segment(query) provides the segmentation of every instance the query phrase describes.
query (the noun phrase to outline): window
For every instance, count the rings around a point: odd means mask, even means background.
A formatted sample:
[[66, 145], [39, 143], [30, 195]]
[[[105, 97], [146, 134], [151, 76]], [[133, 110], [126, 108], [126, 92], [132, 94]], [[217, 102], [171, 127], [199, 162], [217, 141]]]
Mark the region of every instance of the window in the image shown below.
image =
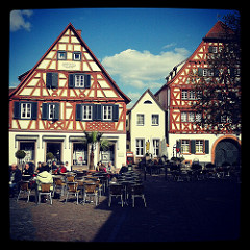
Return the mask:
[[36, 120], [37, 116], [37, 103], [35, 102], [20, 102], [16, 101], [15, 103], [14, 101], [14, 119], [27, 119]]
[[159, 140], [153, 140], [153, 156], [158, 156], [159, 154]]
[[197, 140], [194, 142], [196, 142], [195, 146], [196, 145], [195, 149], [196, 153], [203, 153], [204, 151], [204, 141], [202, 140]]
[[83, 74], [69, 74], [69, 87], [72, 88], [79, 88], [90, 89], [91, 87], [91, 75]]
[[195, 120], [195, 112], [191, 111], [190, 113], [189, 111], [189, 122], [194, 122]]
[[139, 114], [137, 115], [136, 116], [136, 125], [139, 126], [144, 126], [144, 115], [140, 114]]
[[66, 60], [67, 58], [67, 52], [65, 51], [58, 51], [57, 54], [57, 59], [60, 60]]
[[190, 140], [181, 140], [181, 152], [184, 153], [190, 153]]
[[189, 94], [189, 99], [191, 100], [195, 100], [196, 99], [195, 96], [195, 91], [190, 91]]
[[42, 106], [42, 120], [59, 120], [59, 103], [43, 103]]
[[55, 119], [56, 107], [56, 105], [54, 104], [48, 104], [48, 108], [49, 114], [48, 115], [48, 119], [52, 120]]
[[202, 113], [201, 112], [197, 112], [196, 115], [196, 122], [201, 122], [202, 117]]
[[30, 119], [31, 117], [31, 103], [21, 103], [21, 119]]
[[187, 90], [183, 90], [181, 91], [182, 97], [183, 101], [184, 100], [188, 99], [188, 91]]
[[159, 115], [152, 115], [152, 125], [154, 126], [158, 126], [159, 124]]
[[187, 122], [187, 112], [186, 111], [182, 111], [181, 114], [181, 122]]
[[136, 139], [136, 147], [135, 145], [136, 156], [143, 156], [144, 154], [144, 146], [145, 142], [144, 144], [144, 139]]
[[58, 87], [58, 73], [56, 72], [47, 72], [46, 75], [46, 87], [49, 89], [57, 89]]
[[79, 60], [77, 61], [81, 60], [81, 52], [74, 52], [73, 55], [73, 60]]
[[216, 46], [209, 46], [208, 48], [208, 52], [211, 53], [217, 53], [218, 49]]
[[76, 76], [75, 74], [75, 80], [74, 78], [75, 82], [75, 87], [84, 87], [84, 75], [77, 74]]
[[93, 108], [93, 106], [91, 105], [83, 105], [82, 108], [82, 113], [83, 117], [82, 115], [82, 120], [92, 120]]
[[107, 105], [103, 105], [103, 120], [106, 121], [110, 121], [112, 118], [112, 106]]

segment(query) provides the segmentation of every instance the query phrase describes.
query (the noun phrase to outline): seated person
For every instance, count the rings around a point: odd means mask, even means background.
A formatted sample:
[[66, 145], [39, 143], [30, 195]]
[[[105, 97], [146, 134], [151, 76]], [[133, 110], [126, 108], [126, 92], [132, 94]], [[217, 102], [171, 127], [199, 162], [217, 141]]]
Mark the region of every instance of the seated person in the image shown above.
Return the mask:
[[53, 179], [52, 175], [48, 172], [47, 171], [43, 171], [42, 173], [37, 174], [36, 180], [37, 186], [37, 190], [40, 191], [41, 191], [41, 183], [51, 183], [52, 185], [50, 187], [50, 191], [53, 191]]
[[29, 166], [29, 164], [25, 164], [24, 171], [23, 169], [22, 176], [23, 174], [22, 178], [23, 180], [27, 180], [31, 178], [33, 174], [33, 170], [32, 167]]
[[42, 172], [42, 165], [40, 161], [39, 164], [36, 170], [36, 173], [38, 173]]
[[18, 187], [18, 184], [21, 180], [22, 176], [21, 172], [18, 168], [16, 164], [12, 164], [9, 170], [9, 185], [10, 193], [10, 197], [14, 197], [15, 196], [15, 192]]
[[52, 168], [52, 172], [58, 170], [58, 166], [57, 168], [56, 163], [54, 160], [52, 163], [51, 170]]
[[59, 169], [59, 173], [66, 173], [67, 172], [67, 168], [65, 166], [61, 165]]
[[122, 164], [122, 168], [120, 170], [119, 174], [121, 174], [127, 172], [128, 172], [128, 167], [125, 166], [125, 164]]

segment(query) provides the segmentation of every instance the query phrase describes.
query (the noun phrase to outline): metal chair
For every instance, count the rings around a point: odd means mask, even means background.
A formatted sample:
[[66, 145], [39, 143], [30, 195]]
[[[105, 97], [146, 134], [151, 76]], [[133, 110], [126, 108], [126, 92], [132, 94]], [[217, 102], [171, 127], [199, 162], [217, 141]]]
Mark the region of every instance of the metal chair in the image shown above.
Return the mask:
[[98, 190], [96, 189], [97, 185], [96, 183], [84, 183], [84, 195], [83, 204], [85, 204], [86, 200], [86, 198], [87, 196], [91, 197], [95, 197], [95, 202], [97, 207], [98, 201]]
[[66, 184], [64, 181], [63, 183], [61, 178], [55, 178], [54, 181], [53, 198], [54, 196], [54, 195], [56, 188], [57, 188], [59, 187], [61, 191], [61, 195], [64, 196], [65, 192]]
[[136, 197], [140, 197], [144, 200], [144, 204], [146, 208], [146, 202], [144, 192], [144, 185], [142, 184], [134, 184], [136, 185], [132, 185], [131, 188], [130, 195], [131, 193], [132, 203], [132, 207], [134, 207], [134, 198]]
[[114, 196], [117, 198], [118, 197], [122, 198], [121, 199], [121, 203], [123, 208], [123, 185], [119, 184], [111, 184], [113, 185], [109, 185], [109, 196], [108, 205], [110, 208], [111, 201], [111, 197]]
[[68, 191], [67, 189], [66, 204], [67, 202], [69, 193], [70, 194], [72, 194], [76, 196], [77, 198], [77, 205], [78, 203], [78, 198], [80, 190], [77, 190], [78, 183], [76, 182], [69, 182], [67, 183]]
[[28, 196], [27, 202], [29, 202], [29, 198], [31, 190], [30, 189], [28, 185], [30, 183], [26, 181], [21, 181], [20, 184], [20, 190], [17, 200], [18, 201], [20, 197], [21, 193], [25, 193], [26, 194], [27, 192]]
[[53, 183], [41, 183], [41, 191], [39, 193], [39, 205], [41, 202], [41, 195], [45, 195], [49, 196], [51, 205], [52, 205], [52, 194], [51, 196], [52, 190], [51, 192], [50, 188], [52, 184]]

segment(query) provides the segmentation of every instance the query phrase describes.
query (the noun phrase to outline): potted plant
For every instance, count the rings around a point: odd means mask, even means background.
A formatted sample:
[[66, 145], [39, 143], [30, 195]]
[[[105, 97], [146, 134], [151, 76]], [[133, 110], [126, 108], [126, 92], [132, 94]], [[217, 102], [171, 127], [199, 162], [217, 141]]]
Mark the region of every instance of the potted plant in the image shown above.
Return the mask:
[[15, 155], [17, 159], [18, 157], [19, 161], [19, 165], [21, 165], [21, 159], [23, 159], [26, 155], [25, 151], [23, 150], [18, 150]]

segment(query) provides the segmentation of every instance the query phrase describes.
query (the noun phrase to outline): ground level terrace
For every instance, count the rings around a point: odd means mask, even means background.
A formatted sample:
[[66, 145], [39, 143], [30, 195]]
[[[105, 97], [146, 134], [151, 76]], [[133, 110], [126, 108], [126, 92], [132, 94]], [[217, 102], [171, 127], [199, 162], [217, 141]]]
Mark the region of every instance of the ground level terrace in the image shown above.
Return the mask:
[[[54, 156], [54, 160], [58, 162], [63, 162], [64, 165], [73, 166], [76, 168], [82, 166], [88, 167], [90, 163], [90, 157], [91, 147], [86, 141], [84, 133], [56, 133], [14, 132], [9, 131], [9, 164], [18, 163], [15, 155], [16, 151], [20, 149], [25, 151], [26, 155], [24, 159], [25, 162], [33, 161], [37, 167], [39, 161], [43, 162], [47, 161], [46, 156], [47, 152], [52, 152]], [[104, 151], [97, 144], [95, 152], [94, 165], [96, 166], [98, 161], [101, 160], [106, 166], [110, 160], [112, 165], [121, 168], [122, 164], [126, 164], [126, 134], [120, 134], [104, 133], [101, 139], [107, 140], [109, 142], [109, 146], [108, 150]]]

